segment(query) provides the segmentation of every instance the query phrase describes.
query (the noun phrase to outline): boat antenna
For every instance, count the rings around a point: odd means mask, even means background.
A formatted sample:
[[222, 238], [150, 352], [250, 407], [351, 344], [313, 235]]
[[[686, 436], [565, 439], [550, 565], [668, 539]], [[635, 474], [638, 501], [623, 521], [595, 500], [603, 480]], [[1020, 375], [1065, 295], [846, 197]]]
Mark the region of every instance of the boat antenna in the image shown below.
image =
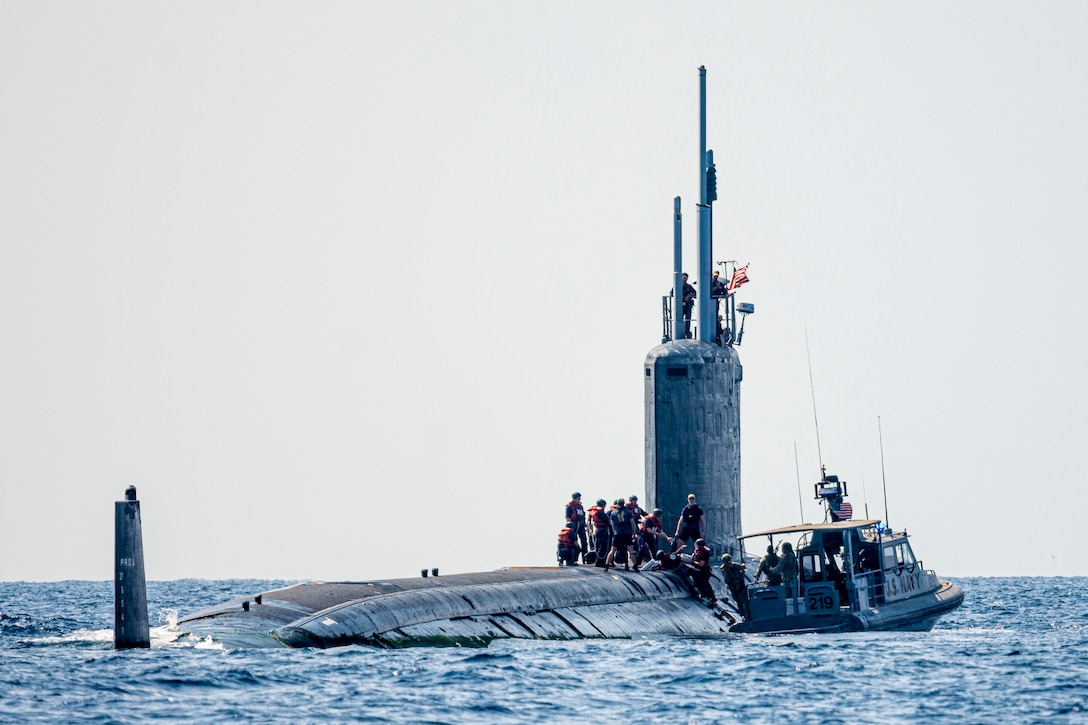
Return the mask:
[[867, 496], [865, 483], [864, 474], [861, 474], [862, 485], [863, 489], [863, 501], [865, 512], [865, 517], [868, 521], [869, 515], [867, 503]]
[[878, 432], [880, 445], [881, 468], [883, 487], [883, 491], [885, 514], [884, 525], [890, 528], [888, 513], [887, 493], [882, 438], [882, 430], [880, 416], [878, 416]]
[[805, 328], [806, 352], [808, 363], [808, 368], [810, 379], [810, 388], [812, 399], [818, 456], [818, 460], [822, 473], [824, 469], [822, 461], [822, 453], [820, 443], [816, 405], [812, 372], [811, 359], [807, 330], [807, 325]]
[[795, 468], [797, 479], [797, 487], [799, 500], [800, 518], [800, 522], [804, 524], [804, 513], [800, 479], [797, 446], [796, 442], [794, 442], [795, 464]]

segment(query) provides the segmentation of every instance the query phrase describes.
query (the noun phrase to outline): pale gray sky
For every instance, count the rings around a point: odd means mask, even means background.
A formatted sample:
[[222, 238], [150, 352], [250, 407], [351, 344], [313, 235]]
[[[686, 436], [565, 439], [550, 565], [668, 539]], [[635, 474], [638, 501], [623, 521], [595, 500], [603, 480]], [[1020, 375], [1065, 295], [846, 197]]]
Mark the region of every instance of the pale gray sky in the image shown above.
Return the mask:
[[1088, 574], [1081, 548], [1086, 391], [1082, 370], [1088, 179], [1088, 11], [1085, 3], [411, 2], [4, 2], [0, 11], [0, 580], [110, 579], [113, 503], [134, 483], [142, 500], [149, 579], [247, 577], [348, 579], [554, 563], [554, 541], [570, 491], [610, 499], [643, 491], [643, 358], [660, 338], [659, 298], [670, 286], [673, 196], [684, 197], [686, 267], [695, 272], [698, 66], [708, 67], [709, 143], [717, 160], [716, 257], [751, 263], [743, 299], [757, 305], [742, 348], [743, 518], [746, 531], [797, 522], [796, 442], [809, 520], [820, 515], [808, 496], [819, 473], [805, 345], [808, 333], [824, 463], [849, 481], [855, 510], [883, 515], [877, 417], [881, 417], [891, 525], [910, 530], [923, 563], [945, 575]]

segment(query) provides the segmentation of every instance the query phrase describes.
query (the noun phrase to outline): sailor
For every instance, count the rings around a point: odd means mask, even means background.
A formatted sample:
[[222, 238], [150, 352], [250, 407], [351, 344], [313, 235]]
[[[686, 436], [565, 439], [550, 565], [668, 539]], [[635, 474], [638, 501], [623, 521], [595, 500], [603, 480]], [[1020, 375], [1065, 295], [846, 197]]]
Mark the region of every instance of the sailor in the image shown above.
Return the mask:
[[720, 273], [718, 270], [714, 270], [714, 278], [710, 282], [710, 296], [715, 297], [726, 297], [726, 283], [721, 281]]
[[691, 337], [690, 327], [691, 323], [691, 315], [694, 305], [697, 293], [694, 287], [687, 282], [689, 277], [687, 273], [682, 273], [682, 330], [684, 338]]
[[604, 499], [598, 499], [595, 505], [589, 508], [587, 518], [590, 528], [590, 534], [592, 538], [593, 550], [595, 554], [595, 565], [604, 567], [604, 562], [611, 545], [611, 536], [609, 516], [606, 509], [607, 503]]
[[781, 575], [774, 572], [775, 567], [779, 565], [779, 558], [772, 545], [767, 545], [767, 554], [760, 560], [755, 578], [757, 582], [760, 580], [761, 576], [766, 576], [767, 585], [772, 586], [780, 585], [782, 581]]
[[575, 524], [568, 522], [560, 531], [557, 537], [557, 557], [560, 565], [577, 566], [577, 560], [579, 552]]
[[642, 519], [641, 526], [641, 531], [644, 542], [651, 558], [656, 558], [656, 554], [659, 550], [658, 539], [662, 539], [671, 543], [671, 539], [662, 531], [662, 516], [663, 512], [660, 508], [656, 508], [653, 513], [646, 516]]
[[773, 573], [777, 574], [781, 577], [782, 583], [786, 589], [787, 595], [792, 597], [797, 595], [796, 587], [798, 574], [798, 562], [792, 546], [789, 542], [783, 542], [781, 560], [778, 565], [774, 568]]
[[725, 582], [737, 606], [738, 610], [743, 617], [749, 618], [746, 573], [746, 567], [742, 564], [733, 562], [730, 553], [722, 554], [720, 567]]
[[697, 504], [693, 493], [688, 495], [688, 502], [678, 519], [674, 539], [682, 542], [685, 549], [688, 541], [702, 538], [705, 534], [705, 518], [703, 510]]
[[876, 544], [868, 543], [860, 544], [860, 552], [858, 558], [857, 568], [859, 572], [874, 571], [879, 569], [879, 563], [878, 548]]
[[682, 556], [679, 552], [667, 552], [661, 549], [655, 556], [655, 560], [659, 562], [662, 569], [669, 570], [676, 570], [681, 568], [684, 564]]
[[586, 514], [581, 502], [581, 495], [578, 491], [571, 494], [571, 501], [568, 502], [565, 513], [567, 522], [574, 523], [576, 532], [583, 558], [583, 563], [585, 563], [585, 555], [588, 550], [587, 544], [586, 521]]
[[634, 515], [630, 509], [621, 498], [615, 500], [614, 508], [610, 514], [610, 520], [612, 535], [612, 545], [605, 561], [605, 571], [613, 565], [617, 553], [621, 548], [626, 550], [627, 556], [624, 566], [625, 570], [630, 570], [631, 566], [635, 564], [636, 558], [633, 544], [637, 530]]
[[644, 562], [652, 558], [652, 553], [647, 547], [641, 534], [641, 519], [649, 514], [638, 505], [638, 498], [635, 494], [628, 497], [626, 505], [632, 512], [634, 528], [634, 534], [632, 543], [636, 553], [635, 564], [640, 565]]
[[711, 571], [710, 561], [712, 553], [705, 540], [700, 538], [696, 540], [693, 554], [689, 557], [688, 566], [690, 575], [699, 594], [708, 600], [711, 606], [717, 601], [710, 583]]

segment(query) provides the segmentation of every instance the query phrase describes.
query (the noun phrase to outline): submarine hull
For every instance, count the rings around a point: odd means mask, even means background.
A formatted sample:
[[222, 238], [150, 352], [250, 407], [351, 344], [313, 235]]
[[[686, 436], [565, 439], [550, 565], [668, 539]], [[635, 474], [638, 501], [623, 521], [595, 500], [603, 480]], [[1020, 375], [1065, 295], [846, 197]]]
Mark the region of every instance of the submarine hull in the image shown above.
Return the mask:
[[362, 582], [314, 582], [244, 597], [183, 617], [177, 624], [178, 637], [210, 640], [228, 647], [332, 647], [356, 644], [384, 648], [419, 646], [485, 646], [497, 639], [548, 639], [625, 638], [641, 636], [711, 636], [727, 634], [731, 622], [722, 610], [694, 597], [687, 579], [673, 571], [629, 572], [582, 567], [512, 569], [450, 576]]

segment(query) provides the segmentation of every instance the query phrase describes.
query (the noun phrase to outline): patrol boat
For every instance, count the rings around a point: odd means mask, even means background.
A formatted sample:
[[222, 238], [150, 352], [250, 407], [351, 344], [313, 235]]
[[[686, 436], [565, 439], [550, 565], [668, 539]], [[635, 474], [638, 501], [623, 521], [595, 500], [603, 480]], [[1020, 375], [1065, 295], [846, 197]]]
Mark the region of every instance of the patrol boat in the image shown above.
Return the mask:
[[752, 533], [740, 537], [742, 543], [766, 537], [770, 547], [792, 538], [797, 561], [797, 579], [788, 585], [757, 586], [747, 589], [749, 618], [730, 627], [730, 632], [771, 634], [862, 631], [929, 631], [941, 616], [959, 607], [965, 597], [961, 589], [951, 582], [940, 580], [934, 571], [928, 569], [915, 557], [906, 531], [893, 531], [877, 519], [851, 520], [852, 507], [843, 500], [846, 495], [846, 482], [825, 473], [815, 486], [816, 496], [826, 508], [828, 522], [790, 526]]

